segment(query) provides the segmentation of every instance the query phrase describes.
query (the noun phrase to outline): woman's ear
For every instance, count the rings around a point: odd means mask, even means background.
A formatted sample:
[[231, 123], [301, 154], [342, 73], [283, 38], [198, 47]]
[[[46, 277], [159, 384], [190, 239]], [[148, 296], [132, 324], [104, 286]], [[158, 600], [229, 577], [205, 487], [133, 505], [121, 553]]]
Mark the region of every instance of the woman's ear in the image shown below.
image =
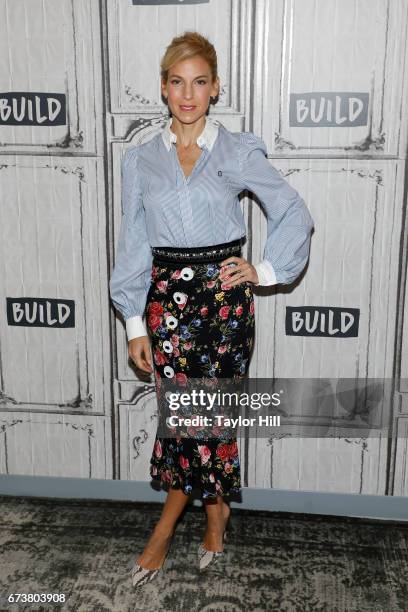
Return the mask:
[[220, 86], [220, 80], [218, 76], [217, 76], [216, 80], [214, 84], [214, 93], [212, 94], [214, 98], [217, 98], [219, 96]]

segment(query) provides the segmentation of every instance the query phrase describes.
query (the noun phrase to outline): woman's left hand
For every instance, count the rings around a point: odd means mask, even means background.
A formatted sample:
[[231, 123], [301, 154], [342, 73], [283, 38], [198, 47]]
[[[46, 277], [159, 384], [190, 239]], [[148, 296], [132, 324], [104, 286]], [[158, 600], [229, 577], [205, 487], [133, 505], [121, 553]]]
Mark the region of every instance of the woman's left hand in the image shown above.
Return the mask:
[[230, 263], [234, 263], [236, 265], [221, 270], [219, 276], [223, 283], [227, 284], [231, 287], [246, 281], [256, 284], [259, 282], [257, 271], [253, 265], [243, 258], [233, 256], [223, 260], [220, 264], [220, 266], [226, 266]]

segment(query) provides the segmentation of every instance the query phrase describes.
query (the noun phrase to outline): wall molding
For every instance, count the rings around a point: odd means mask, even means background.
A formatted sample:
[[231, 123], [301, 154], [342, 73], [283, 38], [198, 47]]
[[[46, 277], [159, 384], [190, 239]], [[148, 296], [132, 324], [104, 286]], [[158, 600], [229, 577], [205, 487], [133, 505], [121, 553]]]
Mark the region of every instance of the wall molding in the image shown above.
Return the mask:
[[[381, 520], [408, 521], [408, 497], [382, 496], [324, 492], [242, 488], [242, 503], [230, 502], [233, 508], [279, 512], [295, 512], [312, 514], [367, 518]], [[20, 476], [8, 476], [0, 475], [0, 496], [46, 497], [51, 498], [99, 500], [118, 501], [117, 500], [159, 503], [163, 502], [166, 495], [164, 491], [157, 491], [147, 482], [92, 479]]]

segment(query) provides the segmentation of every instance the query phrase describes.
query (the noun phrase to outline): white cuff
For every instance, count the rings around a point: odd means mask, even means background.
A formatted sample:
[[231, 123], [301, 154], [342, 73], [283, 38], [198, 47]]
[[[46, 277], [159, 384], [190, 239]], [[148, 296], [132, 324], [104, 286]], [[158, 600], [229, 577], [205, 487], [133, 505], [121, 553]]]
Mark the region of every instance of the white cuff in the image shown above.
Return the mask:
[[134, 338], [148, 335], [141, 315], [136, 315], [131, 317], [126, 320], [126, 330], [128, 342], [129, 341]]
[[254, 284], [256, 286], [267, 286], [277, 284], [277, 281], [274, 269], [271, 263], [266, 259], [265, 259], [260, 262], [254, 265], [258, 275], [259, 282]]

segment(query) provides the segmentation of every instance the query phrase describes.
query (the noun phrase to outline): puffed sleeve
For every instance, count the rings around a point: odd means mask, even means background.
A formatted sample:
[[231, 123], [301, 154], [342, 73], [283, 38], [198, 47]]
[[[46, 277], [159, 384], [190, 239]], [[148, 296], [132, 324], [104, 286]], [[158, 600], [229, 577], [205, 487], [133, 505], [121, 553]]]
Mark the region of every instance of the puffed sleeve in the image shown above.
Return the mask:
[[[264, 260], [255, 266], [257, 270], [262, 271], [262, 278], [274, 278], [276, 283], [288, 284], [294, 281], [302, 271], [309, 257], [311, 231], [314, 226], [314, 222], [304, 201], [296, 190], [283, 178], [275, 167], [271, 165], [266, 156], [267, 152], [266, 146], [263, 140], [251, 132], [240, 132], [239, 164], [243, 188], [249, 190], [258, 197], [267, 216], [267, 237], [263, 255]], [[265, 281], [265, 284], [273, 284], [273, 281]]]
[[122, 315], [125, 321], [128, 338], [146, 334], [142, 319], [146, 304], [146, 300], [151, 280], [152, 255], [147, 233], [145, 211], [143, 205], [138, 172], [138, 151], [137, 146], [126, 150], [122, 159], [121, 168], [121, 195], [122, 215], [113, 271], [109, 283], [110, 296], [115, 307]]

